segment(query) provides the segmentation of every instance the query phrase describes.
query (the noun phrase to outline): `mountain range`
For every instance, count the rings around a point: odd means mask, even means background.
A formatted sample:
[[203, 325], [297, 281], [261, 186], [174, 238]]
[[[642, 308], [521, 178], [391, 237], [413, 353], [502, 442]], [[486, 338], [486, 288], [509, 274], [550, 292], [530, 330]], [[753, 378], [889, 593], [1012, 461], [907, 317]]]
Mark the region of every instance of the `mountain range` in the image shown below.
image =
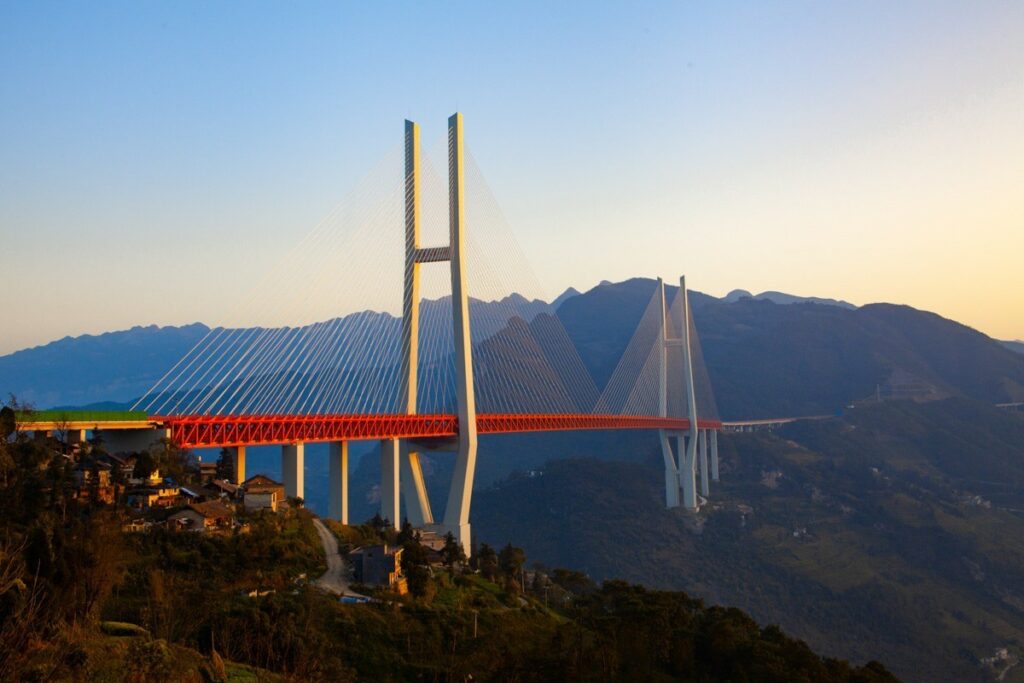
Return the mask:
[[[721, 298], [690, 292], [699, 353], [720, 415], [726, 419], [792, 416], [833, 416], [789, 425], [772, 433], [722, 434], [722, 479], [699, 514], [664, 509], [660, 455], [650, 434], [627, 432], [530, 434], [481, 438], [472, 520], [476, 537], [498, 546], [513, 540], [542, 563], [580, 568], [595, 578], [619, 577], [663, 588], [682, 589], [709, 602], [740, 606], [764, 622], [776, 622], [824, 653], [861, 662], [878, 658], [907, 680], [989, 680], [1007, 668], [1003, 681], [1024, 680], [1024, 667], [1011, 666], [1024, 650], [1024, 416], [992, 405], [1024, 401], [1024, 356], [1021, 343], [1002, 342], [932, 313], [892, 304], [851, 305], [840, 301], [737, 292]], [[67, 339], [0, 357], [0, 390], [43, 407], [104, 402], [113, 407], [140, 395], [210, 329], [199, 324], [182, 327], [152, 327]], [[502, 302], [474, 302], [474, 315], [497, 330], [515, 315], [531, 321], [555, 314], [599, 389], [610, 378], [655, 289], [654, 280], [636, 279], [563, 294], [550, 305], [516, 296]], [[352, 518], [365, 520], [378, 509], [380, 472], [370, 444], [352, 444]], [[321, 444], [307, 446], [306, 499], [313, 510], [326, 510], [326, 456]], [[424, 454], [424, 470], [435, 511], [442, 509], [452, 462], [447, 455]], [[251, 448], [248, 469], [279, 476], [279, 448]], [[1009, 660], [995, 655], [1006, 647]]]
[[[820, 414], [831, 414], [856, 401], [903, 394], [927, 397], [962, 395], [993, 403], [1024, 401], [1024, 358], [1011, 348], [954, 321], [904, 306], [872, 304], [853, 309], [844, 303], [785, 296], [779, 304], [770, 292], [754, 297], [737, 297], [735, 291], [722, 300], [691, 291], [693, 315], [719, 415], [727, 419]], [[39, 408], [131, 402], [149, 388], [211, 329], [198, 323], [180, 327], [137, 327], [130, 330], [70, 338], [0, 357], [0, 393], [15, 395]], [[604, 283], [582, 294], [570, 289], [555, 300], [558, 307], [514, 295], [500, 302], [473, 302], [472, 313], [485, 334], [501, 329], [515, 315], [531, 321], [541, 312], [557, 316], [599, 389], [608, 381], [654, 291], [654, 280], [634, 279], [619, 283]], [[442, 302], [425, 302], [425, 309], [444, 307]], [[395, 324], [394, 318], [381, 313], [382, 324]]]

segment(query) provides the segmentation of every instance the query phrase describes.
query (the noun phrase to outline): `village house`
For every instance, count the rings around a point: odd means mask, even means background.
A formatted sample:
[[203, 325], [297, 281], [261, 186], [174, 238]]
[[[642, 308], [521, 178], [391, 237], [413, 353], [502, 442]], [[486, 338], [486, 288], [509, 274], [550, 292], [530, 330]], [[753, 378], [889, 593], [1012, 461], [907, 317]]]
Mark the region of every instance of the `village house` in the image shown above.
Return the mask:
[[423, 546], [433, 551], [439, 551], [445, 547], [445, 538], [435, 531], [425, 529], [417, 531], [417, 541]]
[[241, 486], [243, 492], [243, 505], [246, 510], [254, 510], [267, 509], [276, 512], [285, 499], [284, 485], [264, 475], [259, 474], [249, 478]]
[[217, 462], [204, 462], [200, 460], [198, 465], [200, 478], [200, 481], [205, 483], [214, 480], [217, 474]]
[[154, 469], [147, 478], [131, 477], [127, 480], [129, 484], [135, 486], [140, 486], [157, 487], [163, 481], [159, 469]]
[[105, 463], [101, 463], [94, 466], [86, 464], [79, 464], [74, 471], [73, 474], [76, 484], [80, 487], [85, 487], [93, 485], [104, 487], [110, 486], [110, 466]]
[[122, 480], [126, 480], [132, 477], [137, 458], [133, 455], [103, 454], [101, 457], [105, 459], [111, 466], [112, 471], [117, 470], [120, 475]]
[[113, 504], [115, 495], [114, 488], [111, 484], [110, 467], [107, 463], [92, 464], [88, 465], [80, 463], [76, 468], [73, 473], [76, 484], [75, 498], [82, 502], [93, 500], [106, 504]]
[[202, 492], [207, 498], [216, 499], [225, 498], [231, 500], [237, 499], [240, 489], [240, 487], [225, 479], [212, 479], [204, 484], [202, 488]]
[[127, 496], [127, 502], [130, 507], [140, 510], [171, 507], [178, 504], [180, 500], [180, 488], [175, 485], [161, 483], [151, 487], [129, 490]]
[[352, 563], [354, 571], [354, 577], [357, 582], [373, 585], [386, 586], [404, 595], [407, 591], [406, 580], [401, 571], [401, 564], [402, 548], [383, 544], [376, 544], [357, 549], [349, 554], [349, 559]]
[[216, 531], [230, 530], [234, 520], [234, 511], [228, 506], [219, 501], [206, 501], [208, 502], [190, 504], [182, 510], [171, 515], [167, 520], [168, 528], [181, 531], [193, 531], [201, 533]]

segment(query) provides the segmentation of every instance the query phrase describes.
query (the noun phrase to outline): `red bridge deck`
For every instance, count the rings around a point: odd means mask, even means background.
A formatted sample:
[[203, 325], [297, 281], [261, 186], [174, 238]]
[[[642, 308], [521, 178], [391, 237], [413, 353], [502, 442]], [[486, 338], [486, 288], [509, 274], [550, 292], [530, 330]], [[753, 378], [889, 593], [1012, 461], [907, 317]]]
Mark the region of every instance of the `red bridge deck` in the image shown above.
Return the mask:
[[[321, 415], [171, 416], [150, 418], [171, 430], [171, 436], [179, 445], [189, 448], [266, 445], [302, 442], [438, 437], [455, 436], [458, 431], [458, 418], [450, 414], [426, 415]], [[477, 414], [477, 433], [488, 434], [575, 430], [653, 429], [687, 430], [691, 427], [688, 419], [642, 416], [575, 414]], [[719, 421], [699, 419], [698, 426], [702, 429], [718, 429], [723, 424]]]

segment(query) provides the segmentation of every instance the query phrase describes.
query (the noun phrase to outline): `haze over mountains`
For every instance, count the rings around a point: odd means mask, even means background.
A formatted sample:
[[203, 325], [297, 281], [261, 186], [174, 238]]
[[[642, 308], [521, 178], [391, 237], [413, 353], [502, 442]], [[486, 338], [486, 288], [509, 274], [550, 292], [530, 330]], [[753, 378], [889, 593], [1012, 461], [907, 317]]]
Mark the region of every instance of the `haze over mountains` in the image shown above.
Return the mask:
[[[739, 289], [720, 299], [691, 291], [691, 300], [707, 366], [722, 417], [729, 419], [832, 413], [851, 402], [877, 396], [880, 392], [934, 397], [959, 394], [994, 403], [1024, 400], [1024, 358], [1010, 350], [1021, 350], [1012, 343], [1001, 344], [976, 331], [930, 313], [903, 306], [875, 304], [855, 308], [844, 301], [796, 297], [768, 291], [753, 298]], [[210, 330], [198, 323], [180, 327], [137, 327], [129, 330], [70, 338], [0, 357], [0, 393], [11, 393], [39, 408], [129, 402], [143, 394]], [[599, 388], [612, 373], [641, 316], [656, 283], [640, 278], [620, 283], [604, 283], [582, 294], [569, 289], [555, 300], [557, 314]], [[473, 302], [479, 319], [495, 326], [508, 319], [510, 311], [529, 320], [552, 306], [513, 295], [502, 302]], [[395, 324], [391, 316], [381, 315], [381, 324]]]

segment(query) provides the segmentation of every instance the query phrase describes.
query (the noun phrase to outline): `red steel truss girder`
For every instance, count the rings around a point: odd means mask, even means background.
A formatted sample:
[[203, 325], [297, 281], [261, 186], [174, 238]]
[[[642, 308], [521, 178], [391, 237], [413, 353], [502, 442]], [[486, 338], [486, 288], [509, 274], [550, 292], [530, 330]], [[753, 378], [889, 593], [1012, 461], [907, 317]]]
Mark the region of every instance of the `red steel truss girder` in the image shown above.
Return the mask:
[[[458, 434], [458, 418], [450, 414], [406, 415], [314, 415], [168, 416], [150, 418], [171, 430], [171, 438], [183, 447], [191, 448], [312, 442], [401, 438], [449, 437]], [[689, 430], [688, 419], [645, 416], [574, 414], [477, 414], [477, 433], [490, 434], [547, 431], [622, 429], [648, 429]], [[701, 419], [697, 423], [701, 429], [719, 429], [722, 422]]]

